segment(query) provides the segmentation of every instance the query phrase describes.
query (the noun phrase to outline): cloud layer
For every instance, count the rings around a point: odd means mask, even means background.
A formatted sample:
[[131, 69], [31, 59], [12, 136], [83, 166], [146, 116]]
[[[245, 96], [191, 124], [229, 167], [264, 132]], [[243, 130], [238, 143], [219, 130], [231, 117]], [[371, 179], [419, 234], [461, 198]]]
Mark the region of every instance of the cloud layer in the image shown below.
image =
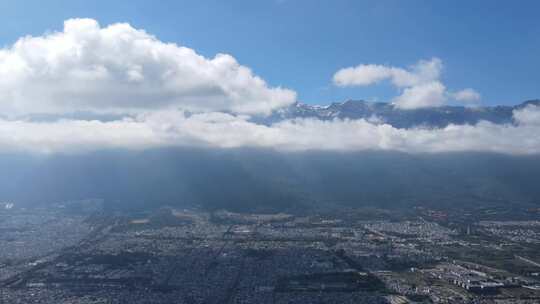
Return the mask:
[[[290, 119], [267, 125], [254, 122], [253, 115], [264, 115], [295, 102], [296, 96], [292, 90], [271, 87], [229, 55], [219, 54], [212, 59], [204, 58], [191, 49], [163, 42], [143, 31], [126, 24], [115, 24], [105, 27], [90, 19], [73, 19], [65, 22], [63, 31], [36, 37], [23, 37], [11, 46], [0, 50], [0, 118], [0, 151], [44, 153], [79, 153], [111, 148], [140, 149], [176, 146], [193, 146], [215, 148], [253, 147], [286, 151], [329, 150], [334, 151], [389, 150], [411, 152], [485, 151], [516, 154], [540, 153], [540, 108], [531, 105], [514, 113], [515, 124], [499, 125], [483, 121], [474, 125], [452, 125], [439, 129], [421, 128], [399, 129], [375, 119], [344, 120]], [[450, 93], [439, 79], [443, 68], [441, 60], [436, 58], [420, 62], [406, 69], [379, 65], [362, 65], [341, 70], [333, 78], [338, 86], [369, 85], [388, 80], [402, 92], [393, 100], [397, 106], [405, 109], [442, 105], [450, 98], [462, 101], [476, 101], [481, 97], [472, 88]], [[104, 113], [115, 113], [104, 120], [77, 118], [69, 113], [86, 111], [97, 117]], [[32, 119], [36, 113], [53, 115], [47, 121]]]
[[336, 72], [333, 77], [334, 84], [341, 87], [356, 86], [364, 86], [373, 85], [385, 80], [389, 80], [400, 92], [401, 94], [393, 99], [393, 103], [398, 107], [402, 109], [411, 109], [429, 107], [435, 107], [444, 105], [449, 98], [465, 102], [475, 102], [480, 100], [480, 94], [473, 89], [469, 88], [453, 93], [448, 92], [444, 84], [439, 80], [443, 69], [442, 61], [438, 58], [433, 58], [430, 60], [422, 60], [406, 69], [391, 66], [368, 64], [362, 64], [355, 67], [344, 68]]
[[341, 120], [323, 121], [315, 119], [298, 119], [282, 121], [268, 126], [252, 122], [245, 116], [239, 116], [218, 112], [191, 114], [180, 111], [166, 111], [141, 114], [134, 118], [105, 122], [100, 121], [62, 120], [51, 122], [13, 121], [0, 120], [0, 145], [3, 150], [45, 152], [84, 152], [107, 148], [120, 148], [139, 149], [176, 146], [193, 146], [215, 148], [235, 148], [244, 147], [267, 148], [283, 151], [325, 150], [336, 151], [389, 150], [417, 153], [422, 152], [432, 153], [439, 152], [478, 151], [517, 154], [529, 154], [540, 153], [540, 107], [530, 106], [514, 112], [515, 124], [500, 125], [488, 122], [481, 122], [475, 125], [452, 125], [439, 129], [422, 128], [402, 129], [365, 120]]
[[10, 47], [0, 50], [0, 111], [15, 114], [38, 113], [62, 113], [76, 111], [96, 111], [129, 112], [173, 108], [179, 108], [196, 111], [229, 111], [237, 113], [268, 113], [274, 109], [293, 103], [296, 98], [295, 92], [286, 89], [269, 87], [264, 80], [254, 75], [249, 68], [241, 65], [230, 55], [219, 54], [210, 60], [197, 54], [194, 50], [174, 44], [161, 42], [155, 37], [124, 23], [110, 25], [102, 28], [97, 21], [90, 19], [73, 19], [65, 21], [63, 31], [36, 37], [23, 37]]

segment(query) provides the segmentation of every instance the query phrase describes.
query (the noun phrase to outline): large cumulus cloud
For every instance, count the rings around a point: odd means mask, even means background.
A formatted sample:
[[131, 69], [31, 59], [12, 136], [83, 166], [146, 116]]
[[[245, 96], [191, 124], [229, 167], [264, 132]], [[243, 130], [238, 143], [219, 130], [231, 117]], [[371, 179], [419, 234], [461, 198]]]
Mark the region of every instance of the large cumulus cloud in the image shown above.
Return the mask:
[[36, 37], [23, 37], [10, 47], [0, 50], [0, 111], [12, 114], [41, 113], [63, 113], [73, 111], [98, 111], [131, 112], [152, 109], [179, 108], [200, 111], [228, 111], [238, 113], [268, 113], [273, 109], [293, 103], [296, 99], [295, 92], [286, 89], [269, 87], [264, 80], [254, 75], [249, 68], [241, 65], [230, 55], [220, 54], [211, 59], [198, 55], [194, 50], [174, 44], [162, 42], [155, 37], [124, 23], [101, 27], [96, 20], [88, 19], [72, 19], [65, 22], [63, 31]]

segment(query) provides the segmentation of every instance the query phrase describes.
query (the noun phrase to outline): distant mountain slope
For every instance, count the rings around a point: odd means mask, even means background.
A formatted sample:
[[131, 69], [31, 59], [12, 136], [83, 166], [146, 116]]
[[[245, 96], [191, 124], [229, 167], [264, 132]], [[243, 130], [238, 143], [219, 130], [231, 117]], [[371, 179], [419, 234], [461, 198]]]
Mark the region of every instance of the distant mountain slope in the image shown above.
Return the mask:
[[474, 124], [482, 120], [488, 121], [499, 124], [506, 123], [512, 123], [512, 114], [514, 110], [522, 108], [529, 104], [540, 105], [540, 100], [533, 100], [527, 101], [515, 106], [496, 106], [492, 107], [486, 106], [473, 107], [453, 106], [448, 106], [407, 110], [400, 109], [389, 103], [375, 102], [370, 102], [359, 100], [350, 100], [340, 103], [333, 103], [327, 106], [317, 106], [300, 103], [297, 103], [289, 107], [274, 112], [271, 116], [255, 118], [258, 122], [271, 123], [286, 119], [301, 118], [315, 118], [325, 120], [337, 118], [344, 119], [360, 119], [375, 120], [389, 124], [397, 128], [409, 128], [418, 126], [437, 127], [444, 127], [450, 124]]
[[540, 203], [540, 189], [537, 184], [540, 179], [540, 156], [514, 156], [480, 153], [411, 154], [395, 152], [368, 151], [347, 153], [321, 152], [283, 153], [265, 150], [234, 149], [230, 150], [186, 149], [161, 149], [142, 151], [103, 151], [98, 153], [79, 155], [58, 155], [42, 157], [0, 155], [0, 165], [7, 170], [0, 171], [0, 201], [9, 201], [18, 204], [37, 204], [89, 198], [104, 198], [109, 206], [130, 207], [173, 205], [197, 205], [212, 209], [221, 208], [240, 210], [278, 210], [303, 209], [325, 205], [338, 207], [346, 205], [359, 206], [409, 207], [417, 205], [442, 207], [493, 206], [538, 207]]

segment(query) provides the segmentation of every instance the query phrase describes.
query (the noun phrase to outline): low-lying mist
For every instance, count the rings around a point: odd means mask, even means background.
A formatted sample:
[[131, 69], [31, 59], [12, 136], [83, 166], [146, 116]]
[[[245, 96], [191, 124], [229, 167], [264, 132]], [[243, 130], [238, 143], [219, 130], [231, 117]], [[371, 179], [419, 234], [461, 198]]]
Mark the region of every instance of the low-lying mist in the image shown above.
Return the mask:
[[391, 208], [407, 208], [418, 205], [438, 207], [466, 207], [479, 203], [490, 205], [540, 206], [540, 189], [537, 185], [540, 175], [540, 156], [515, 156], [486, 153], [458, 153], [412, 154], [397, 152], [298, 152], [290, 153], [251, 149], [200, 149], [172, 148], [140, 151], [120, 150], [109, 150], [86, 154], [66, 155], [4, 154], [0, 156], [0, 200], [28, 206], [91, 198], [102, 198], [107, 208], [136, 209], [166, 206], [190, 207], [197, 206], [207, 209], [222, 209], [266, 212], [304, 210], [317, 207], [372, 206]]

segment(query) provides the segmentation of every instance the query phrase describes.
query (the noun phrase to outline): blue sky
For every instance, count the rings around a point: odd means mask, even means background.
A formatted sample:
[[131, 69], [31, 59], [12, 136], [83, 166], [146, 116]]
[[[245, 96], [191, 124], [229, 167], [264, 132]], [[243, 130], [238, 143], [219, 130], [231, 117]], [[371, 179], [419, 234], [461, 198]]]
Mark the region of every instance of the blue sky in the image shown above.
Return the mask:
[[339, 69], [360, 64], [385, 64], [402, 68], [415, 63], [421, 59], [440, 58], [444, 64], [443, 81], [449, 89], [473, 88], [481, 94], [483, 104], [514, 104], [527, 99], [540, 98], [540, 1], [303, 1], [299, 0], [255, 1], [49, 1], [19, 1], [0, 2], [0, 45], [7, 46], [23, 35], [40, 35], [47, 31], [61, 30], [65, 19], [76, 17], [96, 18], [103, 26], [117, 22], [127, 22], [156, 36], [161, 40], [187, 46], [206, 56], [212, 57], [219, 52], [230, 53], [242, 64], [248, 66], [272, 85], [281, 85], [296, 91], [301, 101], [321, 104], [349, 99], [370, 99], [386, 101], [397, 95], [396, 89], [387, 84], [355, 88], [339, 88], [331, 84], [332, 76]]

